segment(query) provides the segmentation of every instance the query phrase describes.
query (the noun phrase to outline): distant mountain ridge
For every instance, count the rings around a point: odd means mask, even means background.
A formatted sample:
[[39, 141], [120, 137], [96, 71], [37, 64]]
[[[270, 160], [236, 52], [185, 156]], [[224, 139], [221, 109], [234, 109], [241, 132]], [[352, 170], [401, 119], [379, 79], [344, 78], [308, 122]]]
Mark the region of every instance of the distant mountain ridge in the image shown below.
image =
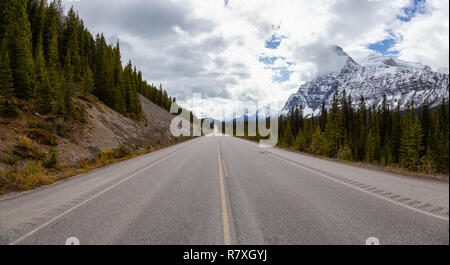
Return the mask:
[[352, 96], [352, 103], [354, 107], [359, 103], [361, 96], [364, 96], [367, 107], [373, 106], [377, 107], [381, 104], [382, 96], [385, 92], [389, 102], [395, 107], [400, 102], [402, 110], [408, 102], [414, 100], [416, 107], [421, 107], [427, 100], [432, 107], [442, 102], [444, 98], [447, 102], [449, 98], [449, 74], [433, 71], [429, 66], [418, 63], [408, 62], [393, 58], [376, 54], [372, 54], [358, 63], [346, 53], [339, 46], [332, 46], [332, 48], [338, 55], [347, 57], [345, 65], [337, 72], [323, 74], [299, 87], [298, 91], [290, 96], [280, 114], [286, 114], [297, 105], [302, 105], [306, 116], [314, 116], [319, 114], [322, 101], [329, 107], [331, 103], [333, 95], [337, 89], [341, 94], [344, 89], [347, 95]]

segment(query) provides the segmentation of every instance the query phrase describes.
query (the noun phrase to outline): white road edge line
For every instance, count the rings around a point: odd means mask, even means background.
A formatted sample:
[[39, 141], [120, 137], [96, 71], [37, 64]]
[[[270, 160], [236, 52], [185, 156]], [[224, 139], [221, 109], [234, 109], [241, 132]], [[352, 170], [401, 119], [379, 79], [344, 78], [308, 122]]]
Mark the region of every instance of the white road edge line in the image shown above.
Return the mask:
[[184, 149], [197, 141], [195, 141], [188, 144], [160, 159], [147, 166], [136, 172], [124, 179], [114, 184], [98, 193], [92, 197], [76, 205], [46, 222], [34, 229], [29, 232], [23, 236], [8, 244], [10, 245], [15, 245], [19, 243], [31, 235], [62, 217], [67, 214], [90, 201], [98, 197], [104, 193], [125, 182], [136, 176], [146, 170], [165, 160], [170, 157]]
[[[411, 210], [433, 217], [446, 221], [449, 221], [449, 218], [448, 218], [428, 212], [412, 207], [406, 205], [401, 203], [384, 197], [355, 186], [346, 183], [335, 179], [320, 172], [312, 169], [307, 168], [289, 160], [285, 158], [283, 158], [269, 151], [268, 152], [266, 147], [264, 150], [265, 150], [274, 157], [279, 159], [280, 160], [287, 162], [293, 165], [301, 168], [329, 179], [336, 182], [347, 186], [365, 193], [381, 199], [390, 202], [408, 209]], [[255, 149], [259, 148], [248, 143], [245, 144], [247, 144]], [[244, 141], [245, 140], [240, 139], [240, 140]]]

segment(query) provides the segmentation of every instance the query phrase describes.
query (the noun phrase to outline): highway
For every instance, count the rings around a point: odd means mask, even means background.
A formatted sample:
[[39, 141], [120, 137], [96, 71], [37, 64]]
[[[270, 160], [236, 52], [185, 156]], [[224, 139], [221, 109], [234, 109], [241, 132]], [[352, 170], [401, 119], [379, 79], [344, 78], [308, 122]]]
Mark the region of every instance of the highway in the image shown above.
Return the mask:
[[65, 244], [68, 238], [74, 237], [82, 244], [214, 244], [224, 245], [247, 244], [327, 244], [345, 244], [364, 245], [369, 237], [377, 238], [380, 244], [449, 244], [449, 182], [403, 176], [318, 158], [277, 148], [260, 148], [257, 143], [233, 137], [210, 136], [197, 138], [128, 160], [124, 161], [27, 192], [12, 194], [0, 197], [0, 244]]

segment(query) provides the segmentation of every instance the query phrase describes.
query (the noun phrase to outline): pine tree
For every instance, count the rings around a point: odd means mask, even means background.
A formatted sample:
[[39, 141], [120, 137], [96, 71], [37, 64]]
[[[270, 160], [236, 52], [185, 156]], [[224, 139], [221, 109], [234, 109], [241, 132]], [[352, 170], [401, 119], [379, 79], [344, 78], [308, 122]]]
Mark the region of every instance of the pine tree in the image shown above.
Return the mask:
[[333, 99], [332, 105], [327, 120], [325, 127], [325, 133], [329, 143], [328, 154], [332, 157], [336, 157], [339, 149], [343, 142], [343, 118], [342, 111], [339, 105], [339, 94], [337, 90], [334, 94]]
[[93, 74], [88, 65], [85, 66], [83, 81], [82, 86], [82, 93], [86, 96], [87, 94], [92, 92], [94, 88], [94, 81]]
[[39, 42], [41, 42], [44, 40], [42, 38], [44, 30], [45, 16], [46, 0], [28, 0], [28, 19], [29, 19], [32, 36], [33, 58], [36, 58], [37, 50], [39, 46]]
[[73, 67], [70, 60], [70, 56], [66, 56], [65, 58], [64, 71], [64, 78], [65, 82], [63, 86], [63, 96], [64, 100], [65, 112], [64, 114], [67, 116], [71, 116], [73, 114], [74, 106], [73, 102], [74, 86], [74, 72]]
[[282, 139], [282, 145], [288, 147], [292, 146], [293, 145], [294, 137], [292, 133], [291, 120], [289, 119], [287, 119], [287, 122]]
[[4, 13], [5, 17], [4, 19], [6, 23], [5, 28], [4, 39], [6, 39], [9, 52], [14, 87], [16, 96], [23, 99], [27, 99], [31, 96], [33, 84], [33, 63], [31, 41], [31, 33], [30, 24], [28, 20], [27, 7], [27, 0], [9, 0], [6, 4], [6, 8]]
[[323, 100], [321, 107], [321, 113], [319, 119], [319, 125], [322, 132], [325, 131], [325, 126], [327, 122], [327, 119], [328, 115], [326, 105], [324, 101]]
[[305, 151], [306, 150], [308, 146], [307, 144], [307, 140], [302, 130], [300, 129], [296, 136], [294, 144], [297, 149], [301, 151]]
[[440, 173], [448, 173], [449, 169], [449, 108], [448, 103], [443, 100], [439, 108], [435, 113], [435, 122], [434, 137], [432, 143], [434, 144], [433, 146], [435, 158], [436, 171]]
[[14, 116], [18, 114], [18, 109], [16, 103], [13, 85], [12, 80], [13, 80], [10, 65], [9, 53], [6, 48], [6, 44], [3, 40], [0, 49], [0, 114], [6, 116]]
[[413, 104], [408, 104], [408, 108], [405, 114], [402, 128], [403, 128], [401, 139], [400, 158], [400, 165], [405, 168], [413, 171], [417, 170], [420, 160], [420, 153], [423, 149], [422, 142], [423, 132], [420, 124], [419, 119], [414, 117], [414, 109]]
[[50, 113], [53, 109], [53, 94], [48, 75], [45, 65], [45, 63], [42, 46], [42, 40], [38, 40], [38, 46], [36, 49], [36, 53], [34, 67], [35, 68], [34, 73], [34, 97], [37, 101], [38, 109], [41, 113]]
[[356, 124], [355, 129], [355, 139], [354, 137], [355, 144], [354, 142], [355, 148], [355, 157], [357, 161], [364, 161], [365, 159], [365, 149], [367, 134], [367, 111], [364, 97], [362, 96], [361, 96], [356, 115], [355, 120]]
[[371, 129], [367, 137], [367, 141], [365, 147], [365, 154], [366, 160], [370, 163], [378, 160], [378, 155], [379, 151], [378, 147], [379, 143], [379, 135], [375, 131]]
[[59, 16], [57, 8], [55, 6], [55, 2], [51, 2], [46, 12], [45, 20], [45, 24], [43, 36], [44, 46], [44, 53], [46, 60], [47, 66], [49, 70], [57, 70], [59, 63], [59, 59], [58, 36], [58, 31], [60, 24]]
[[68, 61], [64, 58], [69, 56], [70, 60], [69, 61], [73, 70], [73, 76], [74, 82], [78, 82], [82, 79], [81, 74], [82, 71], [81, 66], [81, 60], [79, 47], [79, 23], [80, 23], [76, 14], [72, 7], [69, 11], [66, 18], [65, 25], [65, 29], [63, 33], [63, 46], [61, 47], [63, 50], [63, 60]]
[[124, 84], [123, 75], [124, 75], [121, 61], [120, 46], [119, 41], [117, 41], [116, 46], [114, 49], [113, 54], [113, 61], [114, 59], [113, 66], [113, 76], [114, 82], [113, 80], [114, 92], [114, 97], [116, 101], [116, 104], [115, 109], [116, 109], [123, 114], [126, 114], [127, 110], [127, 107], [125, 101], [125, 96], [126, 98], [125, 92], [123, 89]]
[[383, 146], [384, 147], [389, 140], [388, 136], [390, 135], [391, 131], [391, 124], [390, 109], [388, 105], [386, 93], [383, 93], [380, 117], [380, 140], [381, 146]]
[[420, 118], [421, 125], [423, 129], [423, 142], [424, 150], [427, 151], [428, 149], [429, 144], [431, 135], [431, 118], [428, 101], [426, 100], [423, 105], [421, 113]]
[[312, 153], [322, 155], [326, 155], [328, 151], [328, 141], [326, 137], [323, 134], [320, 128], [320, 126], [317, 126], [315, 131], [312, 136], [311, 143], [309, 148]]

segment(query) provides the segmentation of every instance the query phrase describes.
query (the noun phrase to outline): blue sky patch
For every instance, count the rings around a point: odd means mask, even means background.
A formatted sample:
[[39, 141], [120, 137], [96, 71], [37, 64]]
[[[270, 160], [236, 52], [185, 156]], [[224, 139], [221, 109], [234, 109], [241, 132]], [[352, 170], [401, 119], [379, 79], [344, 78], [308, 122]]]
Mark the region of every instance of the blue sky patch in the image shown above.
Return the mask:
[[[403, 8], [403, 15], [397, 16], [397, 19], [401, 21], [406, 22], [410, 21], [415, 15], [424, 13], [425, 0], [412, 0], [410, 6]], [[398, 55], [398, 52], [388, 50], [396, 44], [395, 38], [391, 36], [381, 41], [368, 45], [369, 49], [377, 52], [383, 55], [396, 56]]]
[[282, 59], [286, 59], [282, 57], [272, 56], [261, 56], [257, 59], [261, 62], [265, 64], [274, 64], [275, 61], [280, 58]]
[[273, 34], [271, 38], [271, 39], [266, 41], [265, 46], [267, 48], [272, 49], [276, 49], [281, 43], [281, 38], [275, 37]]
[[397, 16], [398, 19], [405, 22], [410, 21], [417, 13], [421, 14], [424, 13], [424, 8], [425, 0], [413, 0], [412, 4], [409, 6], [403, 9], [404, 15], [405, 16]]
[[368, 47], [369, 49], [377, 52], [383, 55], [392, 55], [394, 56], [398, 54], [398, 52], [389, 51], [389, 49], [393, 47], [396, 43], [395, 39], [391, 38], [389, 38], [384, 40], [368, 45]]
[[265, 48], [273, 49], [277, 49], [279, 45], [280, 45], [283, 38], [287, 38], [284, 36], [280, 36], [273, 34], [275, 35], [272, 35], [271, 39], [267, 40], [265, 43]]

